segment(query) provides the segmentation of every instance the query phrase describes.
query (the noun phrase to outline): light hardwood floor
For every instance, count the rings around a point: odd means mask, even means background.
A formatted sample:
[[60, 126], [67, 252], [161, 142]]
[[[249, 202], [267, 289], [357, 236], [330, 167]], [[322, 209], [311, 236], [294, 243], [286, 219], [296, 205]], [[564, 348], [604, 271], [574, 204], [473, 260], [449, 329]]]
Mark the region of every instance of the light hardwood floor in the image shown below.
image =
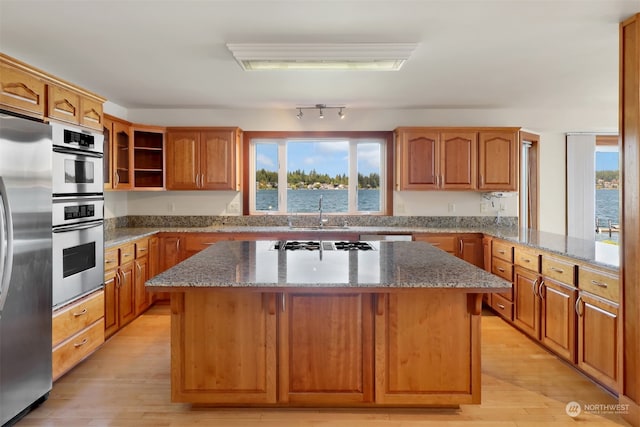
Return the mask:
[[574, 426], [578, 423], [593, 426], [627, 425], [619, 415], [588, 413], [584, 411], [576, 418], [569, 417], [564, 410], [568, 402], [575, 401], [583, 405], [614, 404], [617, 400], [552, 355], [543, 350], [499, 318], [488, 313], [482, 320], [482, 404], [464, 406], [457, 410], [387, 409], [366, 410], [294, 409], [236, 409], [192, 408], [187, 404], [170, 403], [169, 346], [170, 319], [168, 306], [154, 306], [107, 342], [99, 351], [56, 382], [48, 400], [18, 423], [18, 427], [44, 426], [85, 427], [97, 426], [150, 427], [204, 426], [255, 427], [339, 427], [498, 426]]

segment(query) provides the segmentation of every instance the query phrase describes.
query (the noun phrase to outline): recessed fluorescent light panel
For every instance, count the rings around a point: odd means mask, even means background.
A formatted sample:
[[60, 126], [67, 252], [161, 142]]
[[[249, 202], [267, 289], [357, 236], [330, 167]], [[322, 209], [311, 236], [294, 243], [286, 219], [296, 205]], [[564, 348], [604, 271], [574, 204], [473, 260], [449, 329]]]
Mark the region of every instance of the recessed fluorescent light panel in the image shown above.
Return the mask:
[[237, 44], [231, 43], [226, 45], [240, 65], [245, 71], [264, 70], [351, 70], [374, 71], [398, 71], [417, 47], [417, 43], [354, 43], [332, 44]]

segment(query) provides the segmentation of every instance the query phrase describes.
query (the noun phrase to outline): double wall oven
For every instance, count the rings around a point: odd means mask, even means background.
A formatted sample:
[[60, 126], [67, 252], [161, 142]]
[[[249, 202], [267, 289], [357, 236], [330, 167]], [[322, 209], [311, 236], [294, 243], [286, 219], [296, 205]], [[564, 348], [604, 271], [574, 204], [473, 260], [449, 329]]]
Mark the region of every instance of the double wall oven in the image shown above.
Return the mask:
[[52, 209], [53, 240], [53, 307], [57, 307], [72, 301], [102, 287], [104, 278], [104, 206], [103, 183], [103, 135], [67, 125], [52, 123], [53, 154], [52, 181], [53, 204]]

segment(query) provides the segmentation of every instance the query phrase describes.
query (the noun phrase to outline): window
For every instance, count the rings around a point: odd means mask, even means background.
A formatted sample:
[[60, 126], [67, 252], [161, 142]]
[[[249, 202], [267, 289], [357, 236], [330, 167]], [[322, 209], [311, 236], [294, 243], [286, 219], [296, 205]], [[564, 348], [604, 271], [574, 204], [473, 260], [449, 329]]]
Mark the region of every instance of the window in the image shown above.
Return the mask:
[[271, 136], [267, 133], [261, 136], [250, 136], [245, 144], [245, 151], [249, 159], [247, 178], [249, 184], [246, 189], [249, 214], [301, 214], [318, 212], [320, 199], [325, 213], [346, 214], [387, 214], [388, 183], [386, 178], [388, 139], [385, 135], [316, 136], [300, 134]]

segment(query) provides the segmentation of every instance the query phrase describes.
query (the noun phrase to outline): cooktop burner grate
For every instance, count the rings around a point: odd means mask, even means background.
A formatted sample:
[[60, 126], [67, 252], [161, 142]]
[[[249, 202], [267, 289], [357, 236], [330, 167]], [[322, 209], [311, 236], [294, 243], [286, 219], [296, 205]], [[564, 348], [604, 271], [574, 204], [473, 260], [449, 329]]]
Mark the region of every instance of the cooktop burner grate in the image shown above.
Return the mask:
[[326, 241], [280, 241], [275, 243], [274, 248], [276, 250], [290, 250], [294, 251], [299, 250], [316, 251], [321, 250], [340, 250], [345, 251], [368, 250], [372, 250], [374, 249], [372, 245], [366, 242], [358, 241], [357, 242], [347, 241], [332, 242]]

